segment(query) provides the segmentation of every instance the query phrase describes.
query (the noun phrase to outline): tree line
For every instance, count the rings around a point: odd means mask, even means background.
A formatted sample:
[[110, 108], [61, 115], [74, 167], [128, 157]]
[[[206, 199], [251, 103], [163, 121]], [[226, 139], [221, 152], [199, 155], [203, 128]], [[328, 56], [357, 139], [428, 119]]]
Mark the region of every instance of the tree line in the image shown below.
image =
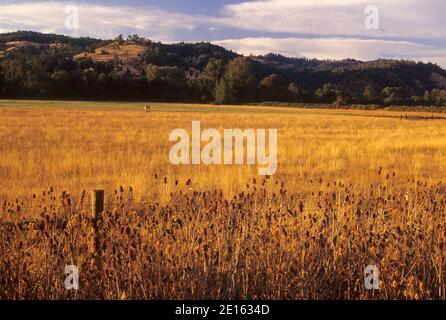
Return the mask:
[[[127, 40], [143, 44], [148, 47], [137, 67], [141, 71], [136, 75], [116, 57], [112, 61], [98, 62], [87, 59], [73, 59], [73, 55], [82, 50], [94, 50], [94, 39], [79, 39], [74, 45], [47, 49], [29, 47], [9, 52], [0, 59], [0, 97], [5, 98], [79, 99], [185, 101], [227, 103], [273, 102], [308, 103], [319, 103], [343, 105], [350, 104], [425, 105], [446, 106], [446, 89], [427, 88], [423, 94], [416, 94], [406, 87], [396, 85], [392, 86], [377, 86], [377, 81], [359, 82], [349, 86], [343, 85], [341, 81], [324, 83], [323, 79], [343, 79], [347, 73], [370, 72], [367, 79], [371, 79], [378, 69], [395, 67], [406, 68], [405, 63], [377, 62], [365, 64], [358, 64], [353, 60], [347, 60], [338, 70], [331, 67], [337, 63], [323, 62], [324, 69], [332, 68], [331, 71], [311, 71], [307, 65], [317, 65], [317, 60], [294, 60], [272, 55], [274, 59], [287, 59], [284, 63], [300, 63], [305, 65], [299, 72], [287, 73], [266, 66], [251, 57], [245, 57], [207, 43], [192, 44], [161, 45], [135, 35]], [[420, 65], [419, 69], [420, 76], [427, 77], [430, 65]], [[44, 41], [48, 38], [38, 34], [37, 40]], [[115, 41], [126, 43], [121, 35]], [[63, 42], [69, 44], [67, 38], [63, 37]], [[413, 71], [402, 69], [406, 74]], [[5, 45], [0, 43], [0, 52]], [[8, 40], [14, 39], [8, 34]]]

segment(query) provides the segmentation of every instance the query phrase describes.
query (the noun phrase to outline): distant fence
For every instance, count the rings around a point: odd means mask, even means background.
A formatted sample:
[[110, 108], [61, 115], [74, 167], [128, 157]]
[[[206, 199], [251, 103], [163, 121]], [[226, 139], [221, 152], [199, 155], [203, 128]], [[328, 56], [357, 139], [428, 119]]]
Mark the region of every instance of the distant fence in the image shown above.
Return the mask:
[[434, 115], [428, 116], [410, 115], [404, 114], [406, 115], [401, 115], [400, 118], [402, 120], [429, 120], [444, 119], [442, 118], [435, 118]]

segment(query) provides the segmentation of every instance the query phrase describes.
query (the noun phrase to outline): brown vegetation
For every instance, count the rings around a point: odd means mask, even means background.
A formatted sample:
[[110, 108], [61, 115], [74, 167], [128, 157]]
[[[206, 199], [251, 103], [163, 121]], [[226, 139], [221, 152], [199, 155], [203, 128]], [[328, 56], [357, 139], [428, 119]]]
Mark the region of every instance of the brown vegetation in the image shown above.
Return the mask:
[[[381, 183], [359, 191], [354, 185], [335, 181], [310, 181], [317, 193], [288, 192], [287, 182], [271, 179], [255, 179], [248, 182], [243, 191], [232, 199], [225, 199], [221, 191], [195, 192], [193, 180], [175, 181], [177, 187], [168, 203], [135, 203], [132, 190], [121, 188], [108, 197], [107, 208], [99, 220], [96, 240], [85, 197], [76, 200], [68, 194], [58, 195], [50, 188], [30, 202], [7, 201], [2, 204], [1, 220], [17, 222], [10, 230], [2, 229], [0, 251], [1, 299], [67, 299], [267, 299], [446, 299], [444, 278], [446, 238], [446, 189], [444, 185], [430, 185], [419, 182], [408, 182], [411, 186], [407, 194], [392, 192], [392, 175], [380, 173]], [[78, 265], [80, 272], [80, 291], [67, 291], [63, 286], [65, 265]], [[364, 270], [367, 265], [376, 265], [381, 273], [380, 290], [366, 291], [364, 285]], [[23, 216], [30, 208], [39, 214], [38, 231], [25, 231], [18, 227]], [[162, 189], [169, 178], [156, 176], [152, 177]]]
[[[2, 101], [0, 105], [0, 153], [0, 299], [46, 298], [53, 299], [103, 298], [110, 299], [187, 299], [197, 298], [282, 299], [445, 299], [446, 197], [446, 161], [445, 123], [438, 114], [432, 121], [402, 121], [399, 113], [376, 111], [312, 110], [277, 108], [152, 104], [152, 113], [144, 113], [144, 104]], [[175, 128], [190, 128], [191, 120], [201, 120], [202, 127], [227, 128], [277, 128], [279, 133], [279, 158], [277, 176], [259, 177], [254, 166], [172, 166], [168, 160], [168, 133]], [[89, 200], [85, 190], [106, 189], [105, 211], [96, 225], [91, 219]], [[80, 291], [67, 291], [64, 287], [64, 265], [77, 264], [80, 272]], [[366, 291], [364, 284], [364, 268], [375, 264], [381, 272], [380, 290]]]

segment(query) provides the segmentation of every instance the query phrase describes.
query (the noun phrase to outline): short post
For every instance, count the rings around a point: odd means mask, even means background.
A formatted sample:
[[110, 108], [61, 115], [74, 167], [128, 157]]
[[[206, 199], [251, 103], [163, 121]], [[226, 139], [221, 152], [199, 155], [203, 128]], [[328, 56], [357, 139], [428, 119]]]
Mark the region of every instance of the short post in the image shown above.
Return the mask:
[[66, 205], [66, 200], [65, 202], [66, 198], [66, 191], [62, 191], [61, 196], [61, 202], [63, 207], [67, 206]]
[[91, 193], [91, 218], [96, 222], [99, 217], [99, 216], [104, 210], [104, 190], [93, 190]]
[[[93, 190], [91, 193], [91, 217], [93, 226], [94, 236], [94, 246], [93, 251], [95, 264], [98, 272], [102, 275], [102, 258], [100, 232], [98, 224], [101, 218], [101, 215], [104, 211], [104, 190]], [[101, 287], [102, 287], [102, 282], [100, 283]]]
[[100, 220], [100, 215], [104, 210], [104, 190], [93, 190], [91, 193], [91, 218], [93, 227], [94, 235], [94, 249], [97, 259], [98, 263], [100, 259], [100, 237], [98, 225], [98, 221]]

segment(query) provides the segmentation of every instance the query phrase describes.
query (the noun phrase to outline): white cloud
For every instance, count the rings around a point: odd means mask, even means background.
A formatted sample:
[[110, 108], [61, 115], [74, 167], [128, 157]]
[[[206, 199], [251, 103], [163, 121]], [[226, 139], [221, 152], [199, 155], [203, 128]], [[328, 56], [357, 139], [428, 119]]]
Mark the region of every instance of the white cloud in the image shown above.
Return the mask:
[[[247, 30], [325, 36], [336, 35], [341, 36], [382, 37], [419, 38], [428, 39], [441, 39], [445, 37], [446, 24], [444, 4], [444, 0], [347, 0], [266, 0], [264, 1], [248, 1], [236, 4], [226, 5], [221, 23], [231, 26]], [[366, 17], [365, 8], [372, 4], [379, 8], [380, 16], [380, 30], [367, 30], [363, 24]]]
[[[67, 2], [67, 3], [47, 1], [45, 2], [9, 4], [0, 5], [1, 18], [0, 23], [0, 28], [3, 32], [19, 30], [31, 30], [76, 35], [86, 35], [95, 37], [108, 38], [113, 37], [120, 33], [129, 34], [137, 33], [158, 40], [175, 40], [176, 31], [192, 31], [202, 20], [196, 17], [166, 11], [150, 7], [138, 8], [126, 6], [120, 6]], [[76, 5], [79, 9], [79, 30], [74, 31], [66, 29], [64, 22], [66, 17], [65, 8], [67, 4]]]
[[[125, 35], [134, 33], [168, 43], [184, 40], [185, 34], [202, 34], [206, 31], [209, 38], [220, 32], [215, 31], [233, 32], [235, 38], [240, 38], [240, 34], [254, 31], [269, 37], [262, 37], [215, 41], [215, 43], [245, 54], [274, 52], [289, 56], [301, 56], [321, 58], [341, 59], [349, 57], [364, 60], [380, 58], [402, 58], [427, 61], [434, 61], [446, 67], [446, 48], [420, 44], [418, 39], [423, 39], [425, 43], [444, 42], [446, 34], [446, 19], [444, 19], [444, 0], [260, 0], [246, 1], [237, 4], [225, 5], [221, 16], [210, 16], [190, 15], [172, 12], [149, 6], [114, 5], [48, 1], [0, 4], [0, 32], [20, 30], [30, 30], [66, 34], [74, 36], [89, 36], [105, 38], [111, 38], [121, 33]], [[370, 4], [378, 5], [380, 12], [380, 30], [370, 31], [365, 29], [364, 22], [366, 15], [363, 10]], [[65, 8], [67, 4], [79, 6], [79, 30], [72, 31], [65, 28]], [[284, 33], [292, 35], [287, 38], [282, 38]]]
[[350, 38], [279, 38], [258, 37], [258, 38], [231, 39], [219, 41], [214, 41], [214, 43], [246, 55], [252, 54], [256, 55], [265, 54], [273, 52], [292, 57], [305, 57], [323, 59], [338, 59], [351, 58], [361, 60], [374, 60], [380, 58], [404, 59], [427, 62], [430, 61], [446, 67], [446, 48], [425, 45], [407, 41], [375, 40], [369, 40]]

